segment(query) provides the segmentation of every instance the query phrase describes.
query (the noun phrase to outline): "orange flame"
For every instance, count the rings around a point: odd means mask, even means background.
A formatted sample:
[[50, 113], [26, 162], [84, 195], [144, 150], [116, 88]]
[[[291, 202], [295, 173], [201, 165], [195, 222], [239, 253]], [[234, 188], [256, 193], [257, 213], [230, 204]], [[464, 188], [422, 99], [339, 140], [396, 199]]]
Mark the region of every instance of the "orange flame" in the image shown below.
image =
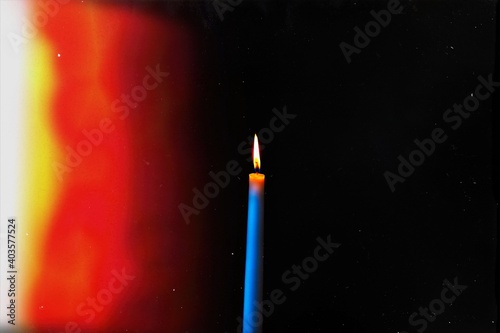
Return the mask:
[[256, 173], [259, 173], [261, 166], [260, 155], [258, 139], [256, 133], [254, 136], [253, 159], [254, 161], [254, 168]]

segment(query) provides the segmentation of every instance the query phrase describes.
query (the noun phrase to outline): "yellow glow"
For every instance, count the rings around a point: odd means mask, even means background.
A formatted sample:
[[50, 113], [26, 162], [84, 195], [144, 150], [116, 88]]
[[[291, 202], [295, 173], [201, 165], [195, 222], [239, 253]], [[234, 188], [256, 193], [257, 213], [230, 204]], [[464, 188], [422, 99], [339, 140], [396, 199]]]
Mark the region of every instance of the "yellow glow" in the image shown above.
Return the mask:
[[[59, 190], [58, 180], [52, 166], [53, 162], [61, 159], [56, 147], [56, 139], [53, 134], [53, 127], [50, 121], [50, 113], [56, 86], [53, 59], [56, 53], [52, 48], [49, 42], [39, 35], [30, 41], [25, 74], [27, 83], [23, 90], [26, 95], [22, 118], [23, 128], [22, 158], [23, 164], [21, 175], [23, 181], [19, 225], [20, 232], [18, 235], [20, 251], [20, 259], [23, 269], [23, 285], [21, 299], [27, 299], [34, 280], [42, 268], [38, 264], [38, 256], [43, 253], [42, 246], [46, 233], [47, 227]], [[29, 319], [19, 318], [22, 322]]]

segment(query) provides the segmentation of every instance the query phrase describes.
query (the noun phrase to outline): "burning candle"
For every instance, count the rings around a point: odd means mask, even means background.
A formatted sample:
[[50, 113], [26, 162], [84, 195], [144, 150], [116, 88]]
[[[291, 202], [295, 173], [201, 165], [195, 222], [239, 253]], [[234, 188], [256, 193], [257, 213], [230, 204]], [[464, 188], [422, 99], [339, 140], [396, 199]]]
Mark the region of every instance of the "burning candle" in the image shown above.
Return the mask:
[[262, 318], [256, 305], [260, 303], [262, 298], [263, 250], [263, 231], [264, 189], [265, 175], [260, 173], [261, 165], [258, 140], [256, 134], [254, 138], [253, 157], [255, 173], [249, 174], [249, 190], [248, 209], [247, 232], [245, 278], [243, 317], [243, 333], [256, 333], [261, 331]]

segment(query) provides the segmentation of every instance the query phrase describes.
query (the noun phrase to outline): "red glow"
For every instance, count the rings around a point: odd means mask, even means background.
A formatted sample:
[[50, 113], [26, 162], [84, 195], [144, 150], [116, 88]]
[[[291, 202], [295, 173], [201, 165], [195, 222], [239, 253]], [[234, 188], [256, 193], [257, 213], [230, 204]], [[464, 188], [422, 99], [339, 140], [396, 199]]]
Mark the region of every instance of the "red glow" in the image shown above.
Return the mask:
[[[109, 133], [103, 133], [102, 141], [92, 146], [92, 151], [70, 172], [64, 173], [56, 209], [51, 219], [44, 250], [40, 256], [42, 271], [36, 280], [28, 307], [30, 324], [36, 328], [54, 328], [62, 331], [68, 322], [75, 321], [83, 331], [95, 329], [158, 331], [166, 328], [172, 332], [179, 332], [188, 319], [186, 312], [178, 312], [179, 296], [172, 294], [172, 286], [182, 286], [187, 276], [178, 267], [182, 261], [178, 254], [182, 241], [168, 235], [173, 224], [182, 224], [171, 215], [178, 216], [174, 193], [179, 184], [168, 172], [174, 161], [183, 164], [186, 160], [169, 143], [169, 133], [173, 131], [177, 112], [190, 110], [193, 53], [189, 31], [179, 23], [158, 20], [148, 15], [130, 11], [125, 7], [71, 2], [60, 6], [60, 10], [40, 32], [54, 46], [56, 64], [58, 87], [52, 110], [51, 118], [61, 151], [66, 155], [68, 146], [76, 150], [82, 140], [89, 140], [83, 132], [98, 129], [102, 120], [109, 119], [114, 129]], [[142, 85], [148, 67], [155, 69], [158, 63], [162, 71], [168, 71], [170, 75], [153, 90], [124, 117], [124, 111], [112, 110], [113, 102], [125, 94], [130, 94], [135, 86]], [[124, 269], [136, 278], [93, 316], [86, 314], [88, 297], [94, 298], [113, 280], [113, 270], [120, 271]]]

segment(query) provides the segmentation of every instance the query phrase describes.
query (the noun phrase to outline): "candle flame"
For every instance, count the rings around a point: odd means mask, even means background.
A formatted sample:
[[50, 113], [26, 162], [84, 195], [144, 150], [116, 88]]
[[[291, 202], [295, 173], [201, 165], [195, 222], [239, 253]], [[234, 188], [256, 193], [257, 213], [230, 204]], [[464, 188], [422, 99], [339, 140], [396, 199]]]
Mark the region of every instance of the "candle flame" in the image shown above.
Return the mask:
[[260, 171], [261, 166], [259, 146], [257, 135], [255, 133], [254, 138], [253, 156], [254, 164], [254, 168], [256, 173], [259, 173]]

